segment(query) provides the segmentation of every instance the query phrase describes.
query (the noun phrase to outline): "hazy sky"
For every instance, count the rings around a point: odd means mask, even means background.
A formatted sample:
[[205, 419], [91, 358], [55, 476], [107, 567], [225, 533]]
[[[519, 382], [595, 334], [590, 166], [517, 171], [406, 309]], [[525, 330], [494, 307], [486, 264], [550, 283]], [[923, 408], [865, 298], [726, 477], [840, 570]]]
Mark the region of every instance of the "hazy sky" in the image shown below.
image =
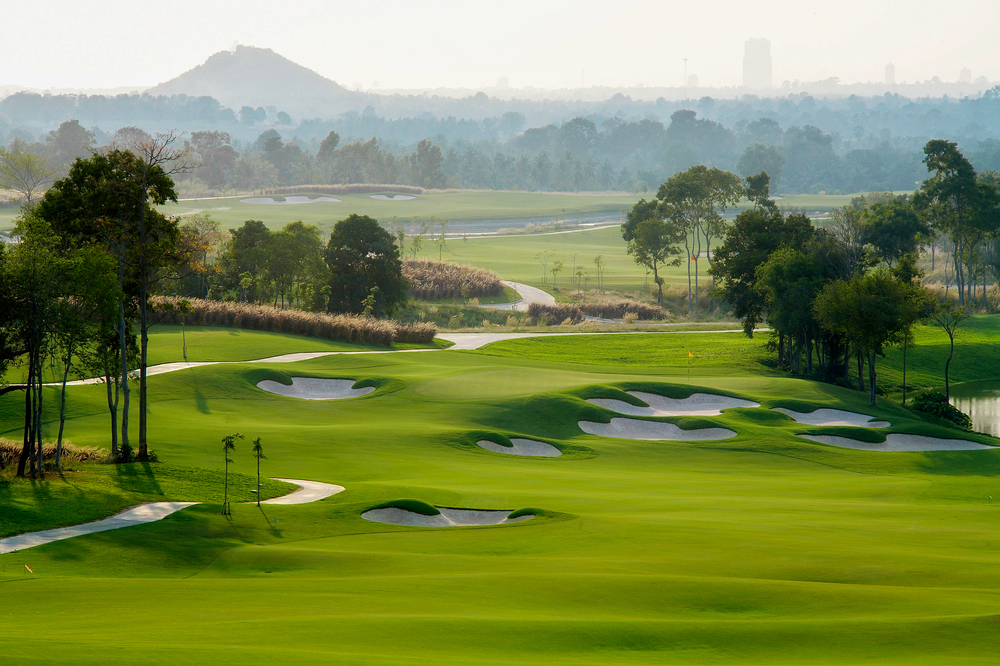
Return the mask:
[[740, 84], [743, 41], [751, 36], [771, 39], [775, 83], [839, 76], [843, 82], [880, 81], [885, 63], [895, 63], [897, 82], [929, 79], [956, 80], [963, 66], [992, 80], [1000, 79], [996, 29], [1000, 24], [1000, 2], [993, 0], [831, 0], [822, 3], [794, 0], [673, 2], [645, 0], [420, 0], [286, 0], [282, 2], [250, 0], [39, 0], [29, 3], [6, 3], [0, 50], [0, 83], [40, 87], [110, 87], [154, 84], [170, 79], [237, 43], [269, 48], [344, 85], [379, 83], [381, 87], [466, 86], [492, 85], [505, 74], [512, 86], [577, 87], [582, 77], [586, 85], [681, 85], [684, 57], [690, 73], [698, 74], [703, 87]]

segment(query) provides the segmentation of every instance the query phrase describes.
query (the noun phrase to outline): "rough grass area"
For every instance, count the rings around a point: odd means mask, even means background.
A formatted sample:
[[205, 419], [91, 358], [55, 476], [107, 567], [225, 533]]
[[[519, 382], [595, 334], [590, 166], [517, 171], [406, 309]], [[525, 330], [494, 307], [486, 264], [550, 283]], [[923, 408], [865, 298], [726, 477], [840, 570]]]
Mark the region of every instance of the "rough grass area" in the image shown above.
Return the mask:
[[500, 296], [504, 293], [504, 286], [499, 276], [492, 272], [467, 265], [420, 259], [408, 259], [403, 262], [403, 275], [410, 281], [410, 297], [421, 300], [434, 300], [460, 298], [488, 298]]
[[[110, 453], [108, 449], [90, 446], [84, 447], [77, 447], [69, 441], [63, 441], [60, 464], [64, 468], [75, 463], [88, 462], [97, 462], [104, 463], [110, 461]], [[0, 438], [0, 471], [17, 465], [23, 447], [23, 442], [10, 439]], [[55, 442], [45, 442], [42, 447], [43, 465], [54, 464], [56, 456], [57, 446]]]
[[586, 315], [609, 319], [621, 319], [630, 314], [636, 315], [637, 320], [648, 321], [663, 320], [670, 317], [669, 313], [660, 307], [632, 299], [621, 299], [601, 298], [584, 302], [577, 304], [580, 310]]

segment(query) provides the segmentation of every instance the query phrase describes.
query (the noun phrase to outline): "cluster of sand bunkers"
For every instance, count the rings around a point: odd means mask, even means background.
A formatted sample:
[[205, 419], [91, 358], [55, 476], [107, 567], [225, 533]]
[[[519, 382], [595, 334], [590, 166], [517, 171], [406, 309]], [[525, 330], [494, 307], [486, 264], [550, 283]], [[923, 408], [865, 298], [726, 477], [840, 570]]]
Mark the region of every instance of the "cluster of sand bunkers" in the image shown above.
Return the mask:
[[[340, 203], [342, 200], [334, 197], [326, 196], [310, 197], [302, 195], [292, 195], [277, 199], [267, 196], [242, 198], [240, 202], [245, 204], [260, 205], [298, 205], [320, 203]], [[371, 199], [383, 201], [406, 201], [415, 199], [415, 196], [402, 194], [378, 194], [374, 195], [369, 195]]]
[[[588, 403], [625, 416], [611, 418], [609, 422], [581, 421], [577, 424], [584, 433], [608, 438], [657, 441], [696, 441], [729, 439], [739, 434], [729, 428], [715, 427], [686, 430], [671, 422], [640, 419], [627, 417], [706, 417], [719, 416], [727, 409], [761, 408], [757, 402], [719, 394], [695, 393], [685, 398], [673, 398], [642, 391], [627, 391], [628, 395], [643, 403], [638, 405], [616, 399], [600, 398], [587, 399]], [[874, 451], [945, 451], [990, 449], [994, 447], [967, 440], [949, 439], [909, 434], [889, 433], [883, 442], [867, 442], [841, 436], [821, 434], [799, 434], [802, 438], [819, 443], [838, 447]], [[260, 381], [257, 388], [283, 396], [311, 400], [328, 400], [360, 397], [375, 391], [374, 387], [355, 388], [355, 380], [293, 377], [291, 386], [271, 380]], [[798, 423], [811, 426], [832, 426], [881, 429], [891, 427], [890, 422], [876, 420], [869, 415], [837, 409], [820, 408], [810, 412], [800, 412], [778, 406], [773, 411], [783, 414]], [[533, 457], [559, 457], [563, 452], [552, 444], [532, 439], [512, 438], [509, 445], [483, 438], [476, 443], [480, 448], [502, 454]]]

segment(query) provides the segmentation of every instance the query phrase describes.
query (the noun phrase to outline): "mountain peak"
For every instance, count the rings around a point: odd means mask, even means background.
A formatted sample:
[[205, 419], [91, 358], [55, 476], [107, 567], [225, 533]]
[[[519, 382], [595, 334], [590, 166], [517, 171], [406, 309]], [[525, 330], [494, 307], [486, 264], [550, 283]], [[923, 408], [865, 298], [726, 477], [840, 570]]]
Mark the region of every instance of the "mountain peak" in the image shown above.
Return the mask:
[[168, 96], [181, 94], [214, 97], [222, 104], [238, 111], [242, 106], [261, 107], [272, 106], [301, 117], [305, 115], [322, 115], [327, 117], [362, 104], [364, 96], [347, 90], [335, 82], [266, 48], [237, 45], [232, 49], [213, 54], [203, 63], [175, 78], [149, 89], [147, 94]]

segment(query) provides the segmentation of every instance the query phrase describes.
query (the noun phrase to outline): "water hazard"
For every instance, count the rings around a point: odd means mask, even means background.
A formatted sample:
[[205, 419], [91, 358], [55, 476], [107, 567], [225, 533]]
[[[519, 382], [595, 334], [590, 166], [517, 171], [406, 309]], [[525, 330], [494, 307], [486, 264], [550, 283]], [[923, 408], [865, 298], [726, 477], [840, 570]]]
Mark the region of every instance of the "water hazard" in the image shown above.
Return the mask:
[[955, 407], [968, 414], [972, 418], [974, 430], [991, 435], [995, 437], [1000, 437], [1000, 380], [986, 380], [988, 381], [970, 382], [953, 385], [950, 392], [950, 401]]

